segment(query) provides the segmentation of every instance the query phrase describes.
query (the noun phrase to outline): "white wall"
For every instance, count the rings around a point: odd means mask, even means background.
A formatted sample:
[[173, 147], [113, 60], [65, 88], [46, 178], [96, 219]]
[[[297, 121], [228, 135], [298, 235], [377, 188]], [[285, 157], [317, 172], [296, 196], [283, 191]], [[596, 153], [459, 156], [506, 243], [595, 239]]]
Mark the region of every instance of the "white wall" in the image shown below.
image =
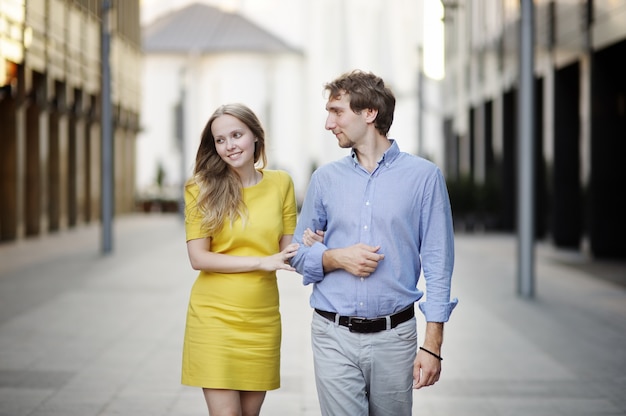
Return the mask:
[[142, 85], [141, 131], [137, 139], [137, 169], [136, 184], [139, 192], [145, 192], [151, 185], [155, 184], [158, 163], [161, 163], [166, 172], [165, 183], [171, 185], [177, 185], [180, 181], [180, 153], [175, 141], [174, 134], [175, 129], [173, 116], [174, 106], [178, 99], [180, 91], [180, 80], [178, 75], [182, 66], [181, 58], [175, 56], [162, 55], [164, 56], [146, 56], [143, 64]]
[[[140, 192], [154, 185], [159, 162], [166, 171], [165, 182], [167, 186], [179, 187], [191, 174], [202, 131], [208, 119], [217, 107], [225, 103], [240, 102], [246, 104], [258, 115], [266, 129], [269, 161], [270, 168], [280, 167], [290, 171], [301, 180], [307, 179], [297, 171], [300, 164], [292, 155], [298, 153], [298, 147], [293, 145], [300, 139], [296, 133], [302, 124], [302, 112], [297, 110], [294, 104], [300, 102], [302, 95], [298, 89], [302, 82], [298, 75], [301, 68], [298, 56], [269, 57], [261, 54], [243, 53], [197, 56], [147, 55], [144, 62], [142, 120], [143, 130], [139, 136], [137, 144], [137, 186]], [[182, 167], [180, 149], [175, 137], [174, 108], [184, 91], [184, 162]]]

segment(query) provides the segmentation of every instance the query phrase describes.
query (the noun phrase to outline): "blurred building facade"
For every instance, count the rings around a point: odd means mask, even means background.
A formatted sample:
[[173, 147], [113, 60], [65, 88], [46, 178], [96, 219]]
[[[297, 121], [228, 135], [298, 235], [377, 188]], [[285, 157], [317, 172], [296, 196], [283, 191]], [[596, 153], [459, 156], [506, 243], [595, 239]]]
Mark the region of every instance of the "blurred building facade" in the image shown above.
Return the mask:
[[[534, 4], [534, 119], [535, 235], [540, 239], [549, 239], [556, 247], [583, 251], [597, 258], [626, 258], [626, 169], [622, 168], [626, 147], [626, 2], [607, 0], [536, 0]], [[443, 126], [446, 144], [446, 164], [456, 218], [468, 227], [480, 226], [514, 232], [517, 206], [517, 98], [518, 92], [520, 0], [445, 0], [446, 77], [442, 85], [442, 100], [445, 106]]]
[[177, 206], [175, 202], [182, 198], [183, 183], [191, 177], [202, 130], [213, 111], [222, 104], [240, 102], [250, 107], [260, 119], [266, 132], [266, 147], [269, 169], [286, 169], [294, 176], [298, 169], [299, 160], [293, 156], [298, 142], [292, 134], [302, 125], [303, 113], [294, 110], [294, 104], [302, 95], [303, 56], [301, 52], [237, 12], [201, 3], [193, 3], [168, 10], [143, 26], [142, 111], [141, 123], [142, 129], [137, 141], [137, 197], [146, 210], [168, 210]]
[[[99, 220], [101, 199], [101, 34], [102, 0], [0, 0], [0, 241], [12, 241], [56, 231]], [[111, 96], [113, 119], [114, 213], [122, 213], [134, 210], [135, 139], [139, 129], [140, 95], [140, 0], [113, 0], [110, 12], [110, 44]]]
[[[323, 128], [326, 118], [324, 84], [342, 73], [356, 68], [381, 75], [396, 94], [396, 113], [390, 135], [398, 141], [403, 151], [425, 154], [436, 161], [441, 160], [443, 143], [438, 113], [438, 88], [426, 79], [423, 94], [418, 86], [419, 46], [422, 41], [422, 0], [365, 1], [357, 0], [282, 0], [260, 1], [212, 0], [143, 0], [142, 5], [145, 62], [142, 80], [143, 89], [142, 130], [138, 141], [137, 184], [140, 194], [153, 195], [158, 179], [168, 188], [180, 192], [180, 178], [190, 174], [201, 132], [209, 116], [220, 103], [242, 100], [257, 112], [267, 131], [269, 168], [286, 169], [293, 178], [298, 199], [303, 199], [313, 168], [346, 155], [347, 151], [338, 147], [335, 136]], [[176, 132], [175, 112], [184, 101], [183, 133]], [[431, 111], [423, 111], [422, 123], [418, 119], [420, 95]], [[181, 174], [181, 144], [177, 136], [184, 136], [184, 160]], [[202, 23], [196, 23], [194, 17], [207, 16]], [[174, 33], [161, 38], [169, 29]]]

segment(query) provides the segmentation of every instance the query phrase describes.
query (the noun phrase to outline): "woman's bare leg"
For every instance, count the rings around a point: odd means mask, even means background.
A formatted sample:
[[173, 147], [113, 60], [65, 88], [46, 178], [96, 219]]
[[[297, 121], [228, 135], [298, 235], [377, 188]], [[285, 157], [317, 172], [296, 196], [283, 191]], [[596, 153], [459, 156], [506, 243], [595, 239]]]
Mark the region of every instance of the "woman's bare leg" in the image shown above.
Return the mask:
[[261, 407], [264, 401], [266, 395], [266, 391], [241, 391], [240, 393], [242, 413], [242, 416], [259, 416]]
[[207, 405], [210, 416], [242, 416], [240, 396], [239, 391], [218, 389], [211, 389], [203, 388], [203, 392]]
[[241, 391], [217, 389], [210, 389], [204, 388], [203, 391], [210, 416], [259, 416], [261, 407], [263, 403], [266, 393], [265, 391]]

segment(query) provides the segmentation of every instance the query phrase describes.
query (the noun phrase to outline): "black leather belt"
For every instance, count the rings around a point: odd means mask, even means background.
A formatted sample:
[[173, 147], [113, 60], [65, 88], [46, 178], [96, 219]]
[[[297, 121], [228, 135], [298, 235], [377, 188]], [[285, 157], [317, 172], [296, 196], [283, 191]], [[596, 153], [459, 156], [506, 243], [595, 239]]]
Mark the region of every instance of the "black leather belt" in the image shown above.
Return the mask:
[[[348, 327], [351, 332], [364, 333], [373, 333], [382, 331], [387, 329], [387, 317], [382, 317], [370, 319], [359, 317], [343, 316], [339, 316], [339, 325]], [[394, 328], [398, 325], [414, 317], [414, 306], [410, 307], [390, 316], [391, 328]], [[314, 309], [318, 314], [327, 319], [334, 322], [336, 321], [336, 313]]]

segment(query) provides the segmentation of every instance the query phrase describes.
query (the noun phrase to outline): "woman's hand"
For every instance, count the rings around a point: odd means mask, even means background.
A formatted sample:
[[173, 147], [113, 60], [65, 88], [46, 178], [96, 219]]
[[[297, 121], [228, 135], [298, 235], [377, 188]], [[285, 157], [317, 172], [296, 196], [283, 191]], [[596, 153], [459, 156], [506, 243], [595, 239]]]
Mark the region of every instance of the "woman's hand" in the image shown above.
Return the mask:
[[270, 271], [282, 270], [295, 271], [295, 269], [289, 264], [289, 260], [296, 255], [299, 245], [300, 244], [294, 243], [290, 243], [285, 249], [278, 253], [274, 255], [268, 256], [261, 259], [261, 270]]
[[308, 228], [304, 231], [303, 238], [303, 243], [308, 247], [312, 246], [315, 242], [319, 242], [322, 243], [324, 242], [324, 236], [325, 232], [321, 230], [317, 230], [315, 233], [309, 228]]

